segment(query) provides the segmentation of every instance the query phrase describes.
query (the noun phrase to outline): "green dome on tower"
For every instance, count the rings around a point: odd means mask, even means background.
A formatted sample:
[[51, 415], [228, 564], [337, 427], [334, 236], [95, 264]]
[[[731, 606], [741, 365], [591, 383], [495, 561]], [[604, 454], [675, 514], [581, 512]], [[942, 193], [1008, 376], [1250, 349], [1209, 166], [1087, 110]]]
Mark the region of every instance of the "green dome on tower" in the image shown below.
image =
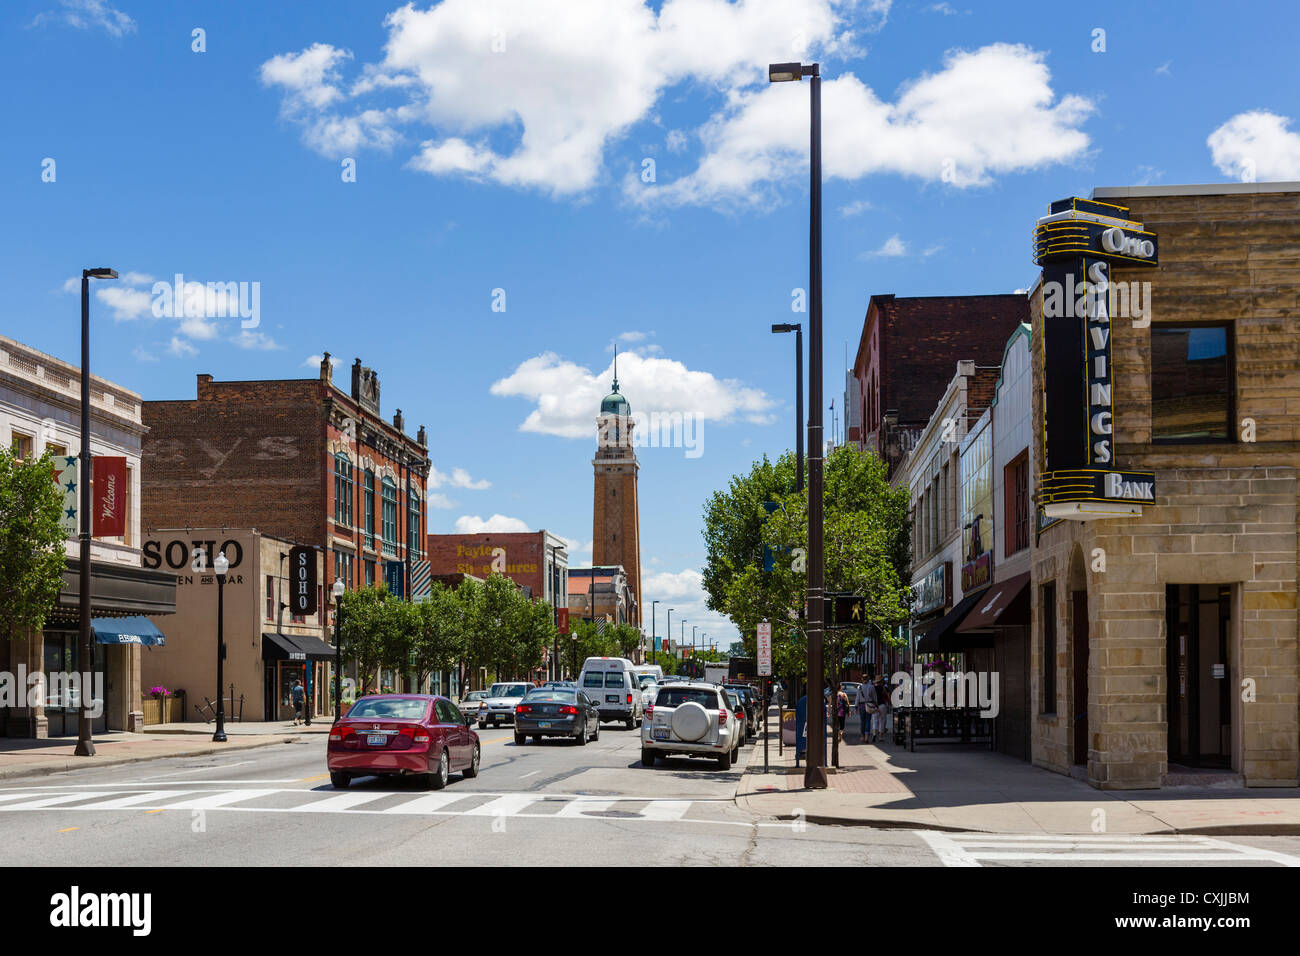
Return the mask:
[[619, 392], [617, 374], [617, 348], [615, 345], [613, 391], [602, 400], [600, 411], [602, 415], [612, 414], [613, 415], [626, 416], [630, 415], [630, 405], [624, 396]]

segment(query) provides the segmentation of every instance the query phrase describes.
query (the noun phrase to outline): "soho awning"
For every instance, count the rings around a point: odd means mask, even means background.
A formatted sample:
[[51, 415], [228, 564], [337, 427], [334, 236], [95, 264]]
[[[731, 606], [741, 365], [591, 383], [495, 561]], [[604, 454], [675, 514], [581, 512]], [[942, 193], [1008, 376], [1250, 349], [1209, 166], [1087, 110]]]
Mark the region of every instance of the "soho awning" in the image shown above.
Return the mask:
[[154, 646], [165, 646], [165, 636], [148, 618], [137, 616], [116, 618], [92, 618], [91, 626], [96, 642], [103, 644], [136, 644]]
[[991, 642], [979, 635], [957, 635], [957, 628], [965, 619], [967, 615], [985, 595], [985, 590], [965, 597], [918, 639], [916, 646], [917, 652], [924, 653], [958, 652], [974, 647], [991, 646]]
[[957, 628], [958, 633], [968, 633], [974, 631], [984, 631], [994, 627], [1025, 626], [1029, 625], [1029, 596], [1030, 574], [1026, 573], [1013, 576], [1004, 581], [997, 581], [982, 593], [976, 607]]
[[333, 660], [335, 656], [334, 647], [313, 636], [291, 635], [281, 633], [265, 632], [263, 636], [262, 655], [263, 660], [315, 661]]

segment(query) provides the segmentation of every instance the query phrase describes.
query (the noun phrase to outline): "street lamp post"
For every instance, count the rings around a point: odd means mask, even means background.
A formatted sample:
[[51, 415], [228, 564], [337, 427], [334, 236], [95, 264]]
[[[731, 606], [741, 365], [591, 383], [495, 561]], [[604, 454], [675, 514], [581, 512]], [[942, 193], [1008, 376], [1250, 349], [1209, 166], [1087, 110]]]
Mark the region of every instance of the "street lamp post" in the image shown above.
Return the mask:
[[802, 358], [802, 323], [783, 323], [771, 325], [772, 333], [782, 333], [795, 332], [796, 350], [796, 492], [802, 492], [804, 484], [803, 445], [803, 381]]
[[[91, 469], [90, 383], [89, 279], [116, 279], [119, 275], [111, 268], [84, 269], [81, 284], [81, 349], [80, 468], [77, 480], [80, 484], [79, 525], [79, 653], [82, 668], [87, 671], [93, 670], [93, 650], [91, 628], [91, 539], [92, 532]], [[79, 697], [78, 738], [74, 753], [78, 756], [91, 756], [95, 755], [88, 695], [83, 691]]]
[[[824, 618], [824, 529], [822, 411], [823, 389], [821, 203], [821, 79], [818, 64], [796, 63], [769, 64], [769, 82], [801, 81], [804, 76], [810, 77], [810, 201], [809, 256], [810, 278], [809, 301], [809, 352], [808, 491], [809, 502], [807, 580], [808, 626], [808, 722], [814, 723], [814, 708], [822, 708]], [[807, 732], [808, 746], [804, 783], [807, 789], [825, 789], [828, 785], [825, 763], [824, 711], [819, 723]]]
[[652, 631], [650, 647], [651, 651], [651, 663], [656, 663], [656, 652], [657, 648], [656, 639], [656, 620], [655, 618], [656, 606], [659, 602], [657, 599], [652, 602]]
[[340, 577], [336, 579], [331, 588], [335, 609], [335, 662], [334, 685], [334, 724], [338, 722], [341, 717], [341, 610], [340, 601], [346, 587]]
[[229, 562], [222, 550], [215, 559], [213, 565], [218, 587], [217, 632], [218, 643], [217, 660], [217, 693], [216, 728], [212, 738], [213, 742], [226, 742], [227, 738], [224, 727], [225, 717], [222, 686], [224, 678], [223, 663], [226, 655], [224, 641], [224, 586], [229, 568]]

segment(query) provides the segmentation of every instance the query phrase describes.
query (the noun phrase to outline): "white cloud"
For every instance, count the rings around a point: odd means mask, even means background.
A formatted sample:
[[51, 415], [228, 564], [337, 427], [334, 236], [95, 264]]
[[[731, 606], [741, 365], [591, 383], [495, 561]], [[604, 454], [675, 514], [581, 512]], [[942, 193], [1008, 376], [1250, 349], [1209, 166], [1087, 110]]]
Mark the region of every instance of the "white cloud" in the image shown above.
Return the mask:
[[583, 543], [581, 539], [569, 538], [567, 536], [559, 535], [564, 539], [570, 562], [572, 566], [581, 555], [586, 554], [589, 561], [594, 545], [594, 541], [590, 539]]
[[1300, 135], [1287, 129], [1293, 120], [1265, 110], [1256, 110], [1238, 114], [1212, 132], [1207, 140], [1214, 164], [1224, 175], [1249, 181], [1284, 181], [1300, 179]]
[[847, 218], [856, 216], [872, 208], [871, 203], [866, 200], [856, 200], [840, 208], [840, 213], [842, 217]]
[[238, 347], [249, 350], [275, 350], [283, 348], [269, 336], [259, 331], [253, 331], [241, 329], [234, 341]]
[[158, 358], [142, 346], [135, 346], [132, 351], [133, 356], [139, 361], [144, 362], [158, 362]]
[[[731, 642], [738, 639], [736, 628], [728, 618], [708, 609], [700, 571], [690, 568], [677, 572], [661, 571], [643, 577], [643, 622], [648, 629], [650, 624], [649, 601], [657, 600], [661, 603], [655, 616], [660, 638], [667, 635], [667, 622], [665, 612], [669, 606], [673, 608], [673, 632], [671, 636], [674, 641], [682, 641], [680, 622], [685, 621], [685, 641], [689, 645], [692, 634], [692, 627], [696, 627], [696, 636], [706, 633], [705, 645], [716, 643], [725, 650]], [[651, 564], [660, 563], [652, 559]]]
[[150, 285], [155, 281], [155, 277], [149, 274], [131, 271], [121, 274], [121, 282], [129, 286]]
[[178, 328], [180, 334], [190, 339], [209, 341], [217, 339], [219, 335], [219, 327], [200, 316], [189, 316], [181, 319]]
[[182, 357], [190, 357], [198, 354], [198, 349], [187, 341], [183, 340], [176, 336], [172, 336], [168, 348], [169, 353], [175, 356]]
[[647, 333], [640, 331], [628, 331], [621, 333], [618, 337], [619, 341], [632, 343], [644, 341], [647, 337]]
[[[735, 379], [719, 379], [707, 372], [689, 370], [682, 362], [627, 352], [619, 356], [620, 392], [627, 397], [633, 412], [694, 414], [701, 420], [725, 422], [738, 418], [757, 424], [766, 424], [775, 402], [759, 389], [749, 387]], [[490, 390], [493, 395], [526, 398], [537, 405], [520, 426], [520, 430], [573, 438], [593, 438], [601, 399], [608, 394], [613, 376], [612, 365], [597, 373], [548, 351], [523, 362], [509, 375], [493, 383]]]
[[680, 130], [674, 129], [667, 133], [665, 144], [668, 151], [674, 153], [678, 153], [684, 151], [688, 144], [687, 136]]
[[904, 257], [907, 253], [907, 245], [897, 233], [889, 238], [877, 249], [863, 254], [868, 257]]
[[[425, 11], [408, 4], [387, 15], [383, 60], [361, 66], [362, 78], [352, 85], [348, 99], [374, 94], [402, 99], [400, 107], [376, 113], [390, 146], [400, 124], [432, 129], [410, 167], [439, 175], [467, 175], [564, 196], [582, 192], [599, 182], [607, 146], [651, 114], [664, 91], [686, 81], [726, 94], [746, 84], [765, 83], [765, 65], [774, 58], [851, 51], [854, 31], [878, 29], [889, 12], [889, 0], [743, 0], [664, 0], [657, 13], [646, 0], [445, 0]], [[370, 145], [357, 129], [362, 112], [348, 108], [339, 71], [351, 53], [323, 42], [297, 52], [280, 54], [263, 64], [262, 82], [285, 89], [284, 115], [302, 125], [307, 145], [327, 155], [338, 155], [347, 142]], [[688, 133], [669, 131], [668, 149], [687, 143]]]
[[[1074, 94], [1056, 99], [1042, 53], [1023, 45], [997, 43], [972, 51], [950, 51], [940, 72], [925, 74], [903, 86], [893, 104], [884, 101], [851, 72], [823, 82], [823, 169], [826, 179], [856, 180], [868, 175], [888, 173], [965, 188], [990, 184], [996, 174], [1023, 171], [1073, 159], [1086, 151], [1089, 137], [1077, 128], [1095, 109], [1090, 101]], [[807, 169], [807, 92], [803, 84], [777, 83], [732, 96], [729, 110], [712, 118], [700, 132], [707, 150], [697, 170], [680, 180], [648, 190], [625, 189], [625, 195], [644, 204], [756, 202], [767, 197], [773, 184]]]
[[114, 285], [104, 285], [96, 289], [96, 298], [112, 309], [114, 318], [118, 320], [130, 320], [153, 316], [151, 310], [153, 298], [151, 294], [143, 290]]
[[435, 466], [431, 466], [429, 475], [426, 483], [428, 488], [439, 488], [446, 486], [470, 490], [483, 490], [491, 487], [491, 482], [485, 479], [475, 479], [463, 468], [455, 467], [449, 475], [438, 470]]
[[1170, 60], [1165, 62], [1154, 70], [1155, 74], [1170, 75], [1170, 71], [1172, 60]]
[[525, 521], [496, 513], [486, 520], [476, 515], [462, 515], [455, 521], [455, 532], [464, 534], [491, 532], [507, 533], [514, 532], [527, 532], [531, 530]]
[[432, 508], [445, 509], [449, 509], [455, 507], [455, 503], [446, 495], [442, 493], [429, 493], [426, 497], [427, 505]]
[[60, 22], [78, 29], [102, 28], [112, 36], [119, 37], [136, 31], [136, 24], [130, 16], [108, 4], [105, 0], [60, 0], [61, 10], [52, 10], [37, 14], [32, 23], [33, 27], [50, 21]]
[[[319, 354], [311, 354], [302, 362], [302, 367], [307, 367], [319, 369], [320, 365], [323, 360], [323, 355]], [[335, 356], [330, 357], [331, 370], [337, 369], [341, 365], [341, 360]]]

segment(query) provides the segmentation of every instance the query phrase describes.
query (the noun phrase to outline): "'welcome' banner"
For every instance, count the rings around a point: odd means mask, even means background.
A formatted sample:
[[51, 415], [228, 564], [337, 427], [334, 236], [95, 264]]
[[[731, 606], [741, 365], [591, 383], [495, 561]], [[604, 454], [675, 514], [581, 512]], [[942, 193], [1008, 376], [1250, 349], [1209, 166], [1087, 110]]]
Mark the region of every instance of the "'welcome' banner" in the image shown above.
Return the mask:
[[124, 536], [126, 531], [127, 475], [126, 458], [117, 456], [92, 456], [93, 493], [92, 508], [94, 537], [115, 537]]

